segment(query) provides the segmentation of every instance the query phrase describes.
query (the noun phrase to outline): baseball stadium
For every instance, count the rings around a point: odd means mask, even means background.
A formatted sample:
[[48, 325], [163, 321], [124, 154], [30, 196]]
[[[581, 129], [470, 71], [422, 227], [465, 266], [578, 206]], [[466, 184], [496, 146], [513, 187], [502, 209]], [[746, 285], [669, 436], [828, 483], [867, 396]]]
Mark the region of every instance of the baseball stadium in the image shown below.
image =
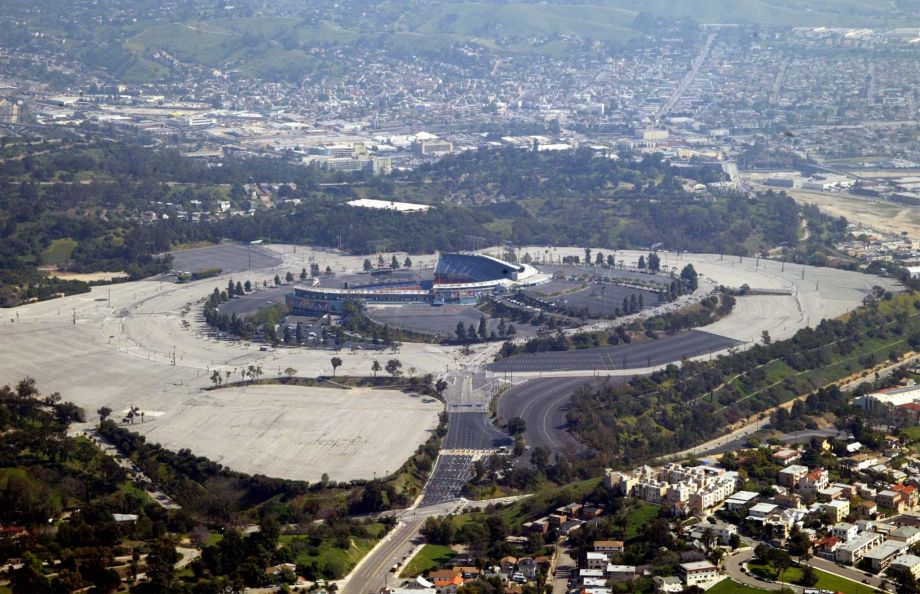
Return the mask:
[[505, 293], [515, 288], [535, 285], [548, 281], [551, 277], [528, 264], [512, 263], [486, 255], [467, 253], [450, 253], [440, 255], [432, 277], [429, 270], [428, 278], [423, 274], [394, 276], [390, 279], [371, 273], [372, 282], [336, 287], [297, 287], [284, 297], [293, 314], [307, 316], [319, 314], [342, 312], [345, 302], [356, 301], [371, 305], [392, 305], [425, 304], [433, 306], [467, 304], [475, 304], [482, 298]]

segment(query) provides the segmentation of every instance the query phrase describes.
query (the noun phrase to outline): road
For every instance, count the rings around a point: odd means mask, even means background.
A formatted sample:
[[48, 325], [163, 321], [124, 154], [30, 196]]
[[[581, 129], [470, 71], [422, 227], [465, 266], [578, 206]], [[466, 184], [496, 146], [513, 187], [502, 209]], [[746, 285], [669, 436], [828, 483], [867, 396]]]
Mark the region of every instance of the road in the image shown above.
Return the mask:
[[[775, 591], [787, 588], [791, 589], [798, 594], [805, 591], [802, 586], [772, 582], [766, 582], [742, 571], [742, 566], [754, 557], [753, 549], [745, 549], [725, 558], [724, 565], [726, 575], [736, 581], [746, 585], [758, 588]], [[883, 587], [882, 580], [875, 576], [867, 577], [864, 572], [851, 567], [842, 567], [833, 562], [813, 556], [807, 563], [818, 569], [852, 581], [862, 587], [866, 594]]]
[[[571, 400], [571, 396], [580, 386], [596, 384], [597, 380], [593, 378], [565, 377], [557, 378], [532, 379], [513, 387], [501, 395], [498, 402], [498, 416], [504, 423], [515, 416], [525, 420], [524, 438], [527, 444], [534, 448], [541, 447], [553, 452], [569, 449], [579, 451], [585, 448], [567, 430], [566, 414]], [[628, 378], [610, 378], [616, 382], [625, 382]]]
[[401, 519], [398, 524], [355, 568], [348, 578], [341, 590], [345, 594], [359, 594], [376, 593], [382, 588], [389, 586], [397, 580], [398, 572], [390, 572], [391, 568], [405, 559], [417, 545], [420, 538], [419, 531], [424, 521], [420, 516], [415, 518]]
[[659, 118], [665, 117], [674, 107], [692, 83], [709, 54], [713, 42], [717, 33], [710, 33], [700, 52], [694, 60], [692, 64], [691, 69], [680, 83], [677, 88], [671, 96], [659, 110], [657, 114]]
[[[444, 377], [448, 384], [444, 394], [446, 407], [449, 412], [448, 431], [437, 460], [417, 506], [397, 513], [399, 522], [394, 530], [370, 552], [344, 581], [343, 594], [361, 594], [378, 591], [399, 574], [389, 571], [394, 565], [402, 563], [418, 543], [420, 529], [426, 517], [446, 515], [467, 508], [473, 508], [497, 502], [471, 502], [461, 499], [462, 491], [472, 474], [473, 464], [477, 457], [491, 453], [498, 447], [512, 444], [509, 436], [492, 426], [487, 414], [495, 381], [491, 374], [460, 372], [451, 372]], [[515, 498], [500, 501], [511, 501]]]

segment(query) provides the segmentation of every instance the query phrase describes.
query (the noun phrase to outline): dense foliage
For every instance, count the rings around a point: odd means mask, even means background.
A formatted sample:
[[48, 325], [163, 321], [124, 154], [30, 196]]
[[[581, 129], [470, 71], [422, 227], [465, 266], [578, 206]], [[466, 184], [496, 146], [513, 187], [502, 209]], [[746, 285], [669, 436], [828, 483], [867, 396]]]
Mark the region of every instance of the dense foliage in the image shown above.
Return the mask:
[[[73, 272], [124, 271], [133, 279], [170, 269], [170, 259], [156, 257], [178, 244], [227, 238], [243, 241], [259, 239], [334, 247], [361, 254], [398, 250], [423, 253], [479, 247], [507, 240], [518, 244], [593, 245], [608, 249], [640, 247], [662, 242], [667, 249], [750, 255], [778, 245], [797, 247], [801, 220], [799, 207], [786, 195], [769, 192], [750, 199], [740, 193], [700, 193], [685, 191], [686, 175], [706, 178], [706, 167], [676, 168], [659, 156], [608, 158], [588, 150], [541, 152], [513, 148], [483, 149], [452, 156], [413, 172], [394, 173], [391, 178], [329, 172], [281, 158], [223, 158], [220, 168], [182, 156], [175, 150], [153, 150], [128, 137], [122, 141], [96, 140], [21, 148], [21, 153], [0, 163], [0, 273], [7, 282], [0, 297], [7, 306], [31, 297], [86, 289], [84, 283], [72, 286], [40, 275], [35, 269], [42, 264]], [[435, 206], [422, 214], [350, 207], [344, 202], [359, 197], [421, 201]], [[277, 197], [298, 197], [302, 204], [266, 209], [249, 199], [244, 184], [278, 184]], [[839, 233], [839, 222], [809, 217], [810, 245], [831, 240], [831, 226]], [[227, 217], [218, 213], [222, 203], [255, 215]]]
[[575, 394], [568, 416], [573, 430], [580, 439], [600, 452], [601, 459], [611, 464], [632, 465], [666, 453], [683, 450], [719, 434], [726, 426], [790, 399], [808, 394], [833, 381], [920, 346], [920, 303], [911, 295], [893, 297], [878, 292], [881, 302], [870, 296], [865, 307], [844, 318], [822, 321], [817, 327], [801, 329], [792, 339], [772, 343], [765, 335], [763, 344], [708, 362], [688, 362], [680, 367], [672, 365], [647, 377], [636, 378], [624, 385], [602, 385], [596, 389], [584, 388]]

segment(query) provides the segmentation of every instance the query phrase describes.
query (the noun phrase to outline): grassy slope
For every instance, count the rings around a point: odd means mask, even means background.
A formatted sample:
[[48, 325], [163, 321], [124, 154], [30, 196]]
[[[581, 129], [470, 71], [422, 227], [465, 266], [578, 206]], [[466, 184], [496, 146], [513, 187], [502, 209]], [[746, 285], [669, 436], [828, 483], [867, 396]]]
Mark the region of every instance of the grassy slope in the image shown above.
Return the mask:
[[[620, 42], [640, 34], [632, 25], [634, 17], [641, 12], [692, 19], [702, 23], [758, 23], [767, 25], [814, 26], [906, 26], [920, 22], [895, 21], [886, 16], [887, 7], [863, 0], [741, 0], [734, 2], [719, 0], [583, 0], [560, 4], [517, 2], [497, 4], [482, 0], [478, 2], [443, 3], [405, 12], [397, 23], [382, 17], [375, 32], [361, 33], [327, 23], [311, 24], [296, 18], [267, 16], [230, 19], [224, 18], [201, 22], [160, 24], [144, 30], [129, 39], [126, 45], [139, 56], [158, 50], [164, 50], [183, 60], [219, 67], [234, 66], [248, 74], [269, 76], [291, 71], [303, 74], [321, 68], [335, 67], [298, 48], [285, 49], [279, 39], [287, 35], [307, 45], [360, 43], [386, 47], [396, 51], [434, 51], [464, 41], [494, 48], [498, 40], [523, 40], [531, 37], [554, 38], [559, 35], [574, 35], [596, 40]], [[554, 44], [532, 47], [527, 43], [503, 46], [510, 51], [527, 48], [554, 54], [562, 50]], [[144, 77], [162, 73], [162, 67], [141, 59], [136, 76]], [[244, 44], [244, 34], [263, 36], [263, 43], [254, 47]]]
[[449, 546], [430, 544], [425, 544], [406, 566], [399, 577], [414, 577], [427, 572], [437, 567], [453, 558], [456, 554]]
[[[305, 552], [297, 557], [296, 563], [306, 563], [314, 559], [320, 567], [329, 561], [336, 561], [348, 572], [372, 549], [384, 534], [384, 525], [378, 524], [368, 524], [367, 529], [374, 536], [370, 538], [352, 538], [350, 548], [346, 550], [335, 547], [334, 542], [328, 541], [321, 543], [315, 556], [310, 556]], [[285, 545], [296, 539], [301, 538], [295, 535], [281, 535], [280, 540], [281, 544]]]

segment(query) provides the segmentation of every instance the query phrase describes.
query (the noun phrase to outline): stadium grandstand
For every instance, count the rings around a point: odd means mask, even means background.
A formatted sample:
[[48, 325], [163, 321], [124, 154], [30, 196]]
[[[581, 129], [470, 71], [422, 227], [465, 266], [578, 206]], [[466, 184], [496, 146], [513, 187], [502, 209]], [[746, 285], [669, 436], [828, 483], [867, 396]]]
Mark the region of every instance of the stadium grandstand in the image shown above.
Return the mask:
[[541, 273], [531, 265], [510, 263], [493, 257], [477, 254], [453, 253], [440, 255], [436, 268], [433, 281], [372, 282], [343, 288], [336, 288], [316, 286], [306, 287], [295, 287], [293, 292], [286, 295], [286, 302], [294, 314], [306, 316], [329, 313], [341, 313], [347, 301], [356, 301], [371, 305], [387, 305], [396, 306], [414, 303], [426, 303], [434, 306], [448, 304], [474, 304], [482, 298], [507, 292], [514, 287], [534, 285], [549, 280], [549, 276]]

